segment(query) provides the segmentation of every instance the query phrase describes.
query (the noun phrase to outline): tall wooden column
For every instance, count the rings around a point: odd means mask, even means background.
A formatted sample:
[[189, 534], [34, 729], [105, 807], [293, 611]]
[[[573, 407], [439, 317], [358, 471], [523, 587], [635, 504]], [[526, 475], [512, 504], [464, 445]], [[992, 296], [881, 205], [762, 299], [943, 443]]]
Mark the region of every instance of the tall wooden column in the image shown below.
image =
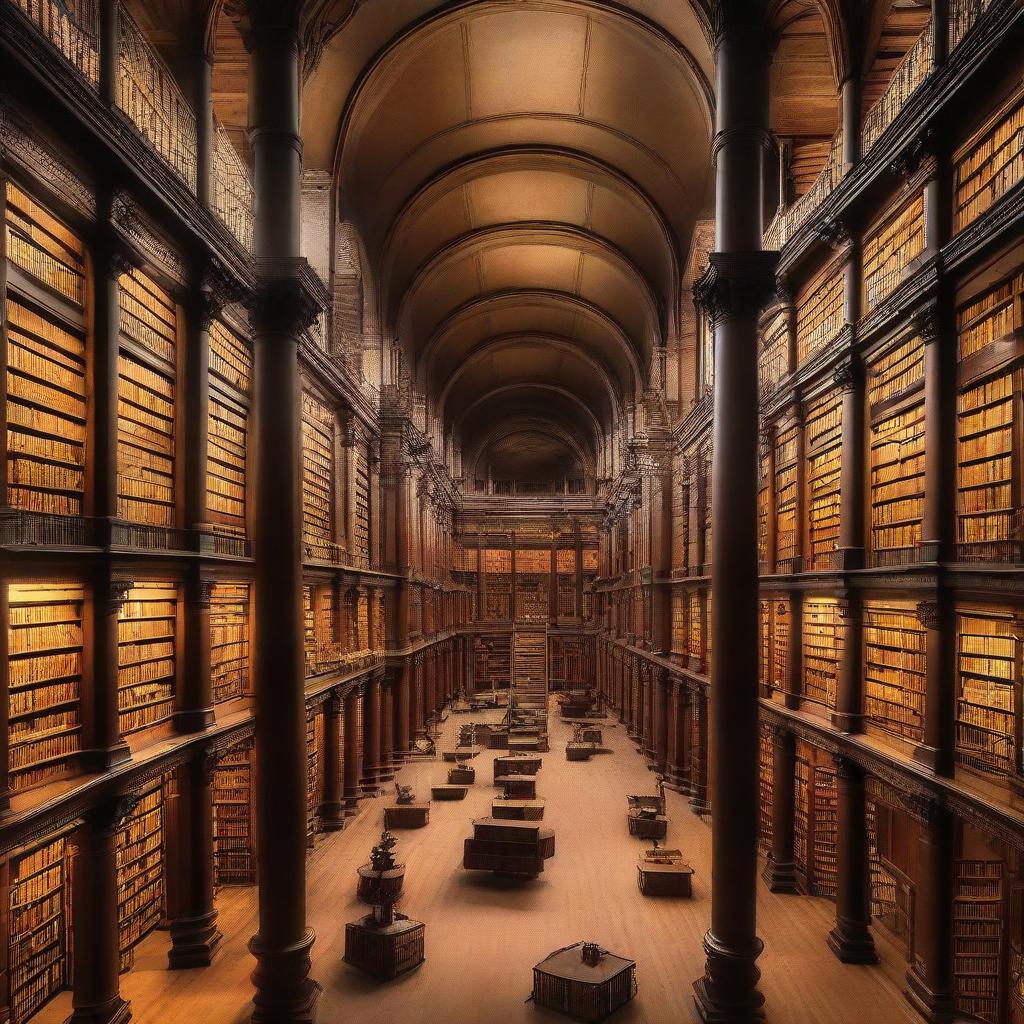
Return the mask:
[[956, 728], [956, 656], [955, 609], [952, 596], [947, 588], [939, 586], [929, 598], [919, 602], [916, 607], [917, 618], [925, 630], [925, 650], [926, 686], [923, 742], [917, 745], [914, 751], [914, 759], [925, 764], [938, 774], [952, 777], [954, 771]]
[[772, 799], [772, 848], [761, 877], [773, 893], [799, 893], [794, 855], [794, 822], [795, 800], [796, 747], [794, 735], [781, 728], [772, 729], [773, 752]]
[[254, 510], [256, 561], [255, 621], [257, 853], [259, 860], [259, 929], [249, 945], [258, 962], [253, 975], [256, 1024], [303, 1024], [313, 1020], [320, 987], [310, 979], [310, 949], [316, 936], [306, 923], [306, 713], [304, 695], [301, 528], [299, 339], [328, 300], [325, 288], [300, 254], [302, 144], [299, 127], [300, 75], [299, 4], [247, 0], [242, 6], [243, 35], [250, 52], [250, 148], [253, 159], [257, 217], [254, 240], [259, 288], [253, 316], [255, 359], [255, 479]]
[[689, 749], [689, 738], [687, 734], [688, 716], [687, 711], [688, 697], [685, 685], [680, 679], [670, 679], [671, 693], [668, 729], [669, 736], [668, 764], [666, 769], [667, 781], [672, 787], [683, 793], [689, 793], [688, 753]]
[[665, 773], [669, 763], [669, 736], [670, 726], [669, 717], [671, 713], [671, 686], [667, 670], [657, 668], [655, 678], [655, 718], [653, 748], [654, 752], [654, 759], [657, 771]]
[[182, 683], [181, 705], [175, 716], [176, 728], [184, 733], [205, 730], [215, 723], [215, 714], [213, 704], [211, 667], [211, 637], [210, 612], [214, 580], [196, 570], [188, 581], [185, 588], [185, 671]]
[[72, 872], [74, 955], [72, 987], [72, 1013], [66, 1024], [126, 1024], [131, 1018], [130, 1005], [119, 995], [119, 944], [117, 878], [117, 831], [121, 820], [131, 806], [129, 802], [102, 805], [90, 811], [72, 838]]
[[[864, 489], [864, 426], [865, 388], [864, 375], [858, 361], [851, 359], [835, 370], [833, 381], [842, 394], [840, 497], [840, 514], [837, 569], [858, 569], [863, 567], [865, 544], [864, 517], [865, 496]], [[859, 290], [859, 272], [856, 277]]]
[[323, 791], [318, 813], [322, 830], [326, 832], [340, 831], [343, 827], [345, 815], [344, 775], [345, 771], [342, 736], [344, 713], [344, 702], [335, 690], [324, 703]]
[[410, 735], [410, 694], [413, 670], [409, 659], [404, 659], [396, 686], [395, 713], [395, 745], [396, 759], [401, 761], [407, 756], [411, 748]]
[[381, 697], [381, 710], [380, 743], [381, 752], [378, 782], [390, 782], [394, 777], [393, 747], [394, 743], [394, 714], [395, 702], [393, 682], [384, 677], [379, 682]]
[[84, 760], [90, 771], [103, 771], [130, 759], [131, 753], [120, 732], [118, 709], [118, 674], [119, 666], [118, 621], [121, 608], [133, 584], [132, 580], [113, 573], [108, 565], [99, 569], [94, 580], [91, 613], [91, 636], [93, 648], [92, 699], [83, 711], [88, 747]]
[[180, 770], [178, 775], [181, 869], [178, 910], [170, 924], [171, 948], [168, 955], [169, 967], [175, 969], [209, 966], [222, 941], [222, 935], [217, 926], [218, 913], [214, 900], [213, 775], [216, 760], [210, 755], [196, 756]]
[[705, 1022], [745, 1024], [764, 1018], [756, 961], [764, 945], [756, 934], [757, 842], [759, 823], [759, 617], [757, 519], [758, 453], [758, 316], [775, 288], [776, 253], [761, 253], [763, 158], [768, 146], [769, 54], [765, 29], [756, 15], [759, 4], [723, 2], [716, 46], [716, 246], [696, 295], [713, 317], [715, 356], [711, 618], [710, 785], [712, 807], [728, 809], [713, 821], [711, 926], [705, 937], [706, 970], [694, 986], [697, 1011]]
[[865, 783], [863, 770], [854, 762], [842, 756], [835, 756], [838, 795], [837, 806], [837, 874], [836, 923], [828, 937], [829, 946], [838, 958], [845, 963], [873, 964], [878, 961], [869, 927], [870, 917], [869, 892], [869, 861], [867, 844]]
[[948, 810], [937, 802], [931, 801], [921, 808], [923, 820], [918, 840], [916, 892], [912, 942], [914, 957], [906, 975], [908, 999], [929, 1024], [945, 1024], [952, 1019], [955, 1003], [952, 953], [953, 903], [954, 823]]
[[360, 686], [354, 686], [346, 695], [344, 702], [344, 721], [343, 768], [344, 796], [346, 815], [355, 814], [362, 794], [360, 783], [362, 772], [362, 752], [360, 722], [360, 716], [362, 695]]
[[363, 773], [361, 782], [365, 794], [369, 795], [376, 789], [380, 770], [382, 713], [381, 706], [381, 686], [379, 678], [371, 678], [366, 681], [363, 710]]
[[412, 694], [412, 726], [415, 739], [426, 737], [425, 720], [425, 695], [423, 653], [418, 653], [413, 657], [414, 679], [414, 688]]
[[859, 591], [850, 591], [839, 601], [839, 613], [842, 620], [842, 641], [838, 669], [836, 705], [831, 717], [833, 728], [848, 733], [858, 733], [862, 730], [863, 718], [863, 601]]
[[708, 739], [707, 700], [704, 688], [700, 683], [692, 682], [688, 684], [691, 709], [690, 792], [689, 806], [693, 813], [699, 816], [710, 813], [711, 808], [708, 789]]

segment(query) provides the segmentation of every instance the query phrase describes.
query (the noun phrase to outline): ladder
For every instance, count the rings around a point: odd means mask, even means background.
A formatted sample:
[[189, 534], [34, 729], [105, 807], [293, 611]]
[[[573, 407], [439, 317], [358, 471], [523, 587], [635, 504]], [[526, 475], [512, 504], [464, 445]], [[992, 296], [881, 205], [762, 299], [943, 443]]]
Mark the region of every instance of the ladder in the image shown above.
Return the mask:
[[547, 635], [545, 629], [516, 629], [513, 641], [513, 687], [516, 705], [521, 708], [546, 711], [548, 696], [547, 667]]

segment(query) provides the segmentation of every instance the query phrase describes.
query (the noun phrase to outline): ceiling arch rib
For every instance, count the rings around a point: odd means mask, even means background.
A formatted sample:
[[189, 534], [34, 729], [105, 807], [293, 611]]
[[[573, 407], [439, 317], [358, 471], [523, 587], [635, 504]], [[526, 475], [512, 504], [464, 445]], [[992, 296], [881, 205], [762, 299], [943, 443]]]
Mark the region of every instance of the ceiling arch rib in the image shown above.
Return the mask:
[[419, 354], [416, 370], [420, 387], [428, 387], [434, 380], [443, 380], [481, 338], [534, 331], [573, 340], [592, 352], [600, 352], [607, 366], [613, 368], [623, 394], [639, 399], [639, 387], [642, 377], [639, 355], [624, 329], [599, 307], [569, 293], [532, 289], [512, 289], [480, 295], [452, 312], [428, 340]]
[[417, 273], [392, 316], [397, 335], [416, 355], [420, 345], [434, 334], [450, 312], [486, 292], [518, 289], [567, 292], [602, 309], [612, 319], [623, 326], [647, 365], [663, 334], [661, 310], [652, 289], [627, 259], [603, 241], [563, 225], [505, 225], [460, 238], [437, 254]]
[[552, 148], [522, 147], [481, 154], [445, 170], [420, 187], [403, 205], [384, 240], [378, 273], [386, 292], [399, 291], [429, 254], [461, 234], [502, 224], [531, 221], [568, 224], [601, 238], [625, 254], [660, 294], [674, 299], [678, 287], [680, 259], [675, 239], [659, 207], [630, 178], [586, 155]]

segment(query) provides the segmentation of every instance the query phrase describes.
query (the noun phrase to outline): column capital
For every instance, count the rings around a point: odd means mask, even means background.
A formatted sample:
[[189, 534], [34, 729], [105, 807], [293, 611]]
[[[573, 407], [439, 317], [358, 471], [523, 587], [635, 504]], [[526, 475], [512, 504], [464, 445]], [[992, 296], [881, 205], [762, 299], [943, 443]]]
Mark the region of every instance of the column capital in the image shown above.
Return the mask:
[[257, 267], [259, 283], [253, 299], [253, 319], [255, 329], [296, 336], [313, 324], [322, 311], [327, 307], [330, 297], [326, 287], [304, 257], [264, 257], [257, 260]]
[[201, 270], [195, 287], [190, 297], [190, 311], [200, 329], [209, 329], [212, 323], [228, 305], [244, 301], [248, 295], [245, 290], [218, 259], [211, 258]]
[[693, 287], [693, 296], [696, 305], [710, 316], [715, 324], [743, 315], [757, 316], [771, 298], [776, 289], [775, 271], [778, 263], [778, 252], [751, 251], [740, 253], [711, 252], [707, 269]]

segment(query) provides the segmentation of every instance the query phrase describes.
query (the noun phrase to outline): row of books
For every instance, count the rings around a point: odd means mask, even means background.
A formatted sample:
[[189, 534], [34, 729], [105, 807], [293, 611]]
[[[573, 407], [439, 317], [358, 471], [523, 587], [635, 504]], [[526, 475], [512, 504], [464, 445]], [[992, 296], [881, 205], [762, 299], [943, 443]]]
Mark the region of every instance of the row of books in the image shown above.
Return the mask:
[[212, 322], [210, 330], [210, 347], [209, 364], [210, 372], [216, 379], [215, 386], [219, 388], [226, 386], [236, 392], [234, 397], [246, 401], [251, 398], [252, 388], [253, 362], [252, 347], [245, 338], [230, 327], [221, 318]]
[[334, 542], [335, 538], [334, 514], [335, 496], [335, 444], [336, 420], [333, 412], [311, 394], [304, 392], [302, 398], [302, 445], [304, 537], [314, 541]]
[[953, 951], [953, 975], [957, 1009], [985, 1020], [996, 1020], [999, 1012], [1003, 954], [1004, 866], [1002, 861], [957, 860], [954, 867]]
[[868, 372], [867, 383], [868, 407], [873, 409], [881, 403], [890, 401], [923, 385], [924, 377], [924, 346], [920, 337], [916, 334], [903, 339], [888, 347], [871, 361]]
[[164, 797], [162, 784], [147, 792], [133, 809], [117, 834], [117, 887], [120, 952], [122, 969], [130, 967], [133, 959], [132, 950], [159, 922], [163, 914], [165, 890], [164, 880]]
[[819, 276], [805, 288], [798, 300], [796, 322], [797, 357], [800, 365], [826, 346], [840, 331], [845, 323], [844, 308], [844, 282], [842, 270], [837, 270]]
[[957, 311], [958, 353], [961, 360], [968, 358], [992, 344], [1010, 336], [1014, 330], [1024, 326], [1024, 307], [1021, 302], [1024, 291], [1024, 271], [1017, 270], [1008, 278], [989, 288], [976, 298], [965, 304]]
[[171, 296], [143, 271], [133, 268], [119, 278], [119, 326], [123, 344], [136, 346], [168, 366], [172, 375], [176, 364], [177, 336], [177, 307]]
[[213, 701], [217, 704], [242, 696], [249, 691], [249, 596], [249, 584], [218, 583], [214, 588], [211, 598], [210, 622], [211, 638], [211, 674]]

